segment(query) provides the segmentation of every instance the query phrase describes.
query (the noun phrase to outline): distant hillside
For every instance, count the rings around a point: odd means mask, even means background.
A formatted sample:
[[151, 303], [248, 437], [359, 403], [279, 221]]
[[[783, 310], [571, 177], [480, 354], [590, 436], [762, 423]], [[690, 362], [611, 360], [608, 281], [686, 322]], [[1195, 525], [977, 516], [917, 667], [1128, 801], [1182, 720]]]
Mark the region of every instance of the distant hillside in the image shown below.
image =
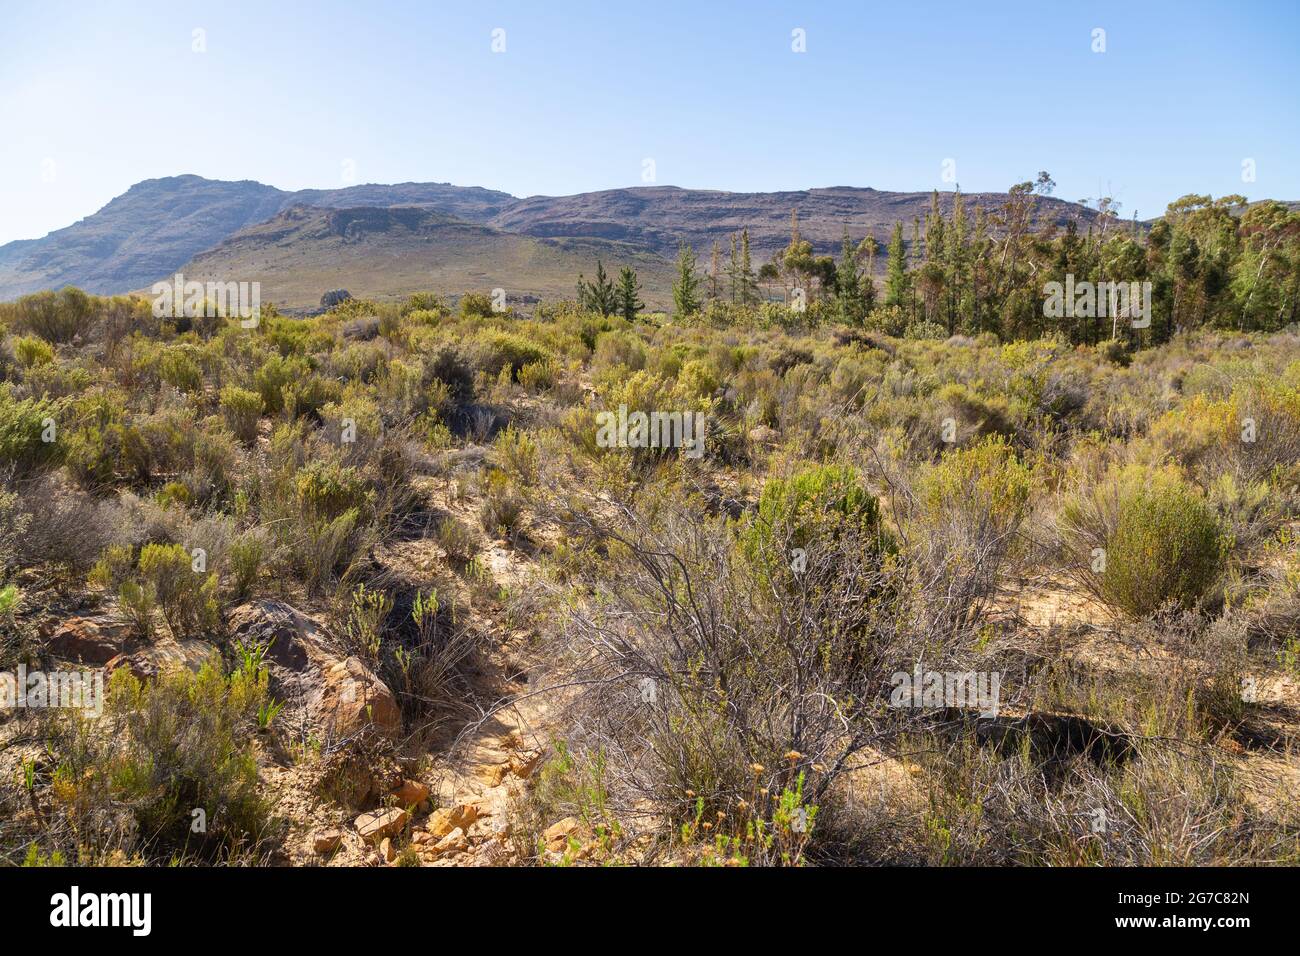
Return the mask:
[[282, 208], [285, 192], [252, 181], [218, 182], [189, 175], [140, 182], [96, 213], [75, 224], [37, 240], [14, 242], [0, 248], [0, 299], [9, 299], [35, 290], [73, 284], [95, 293], [119, 293], [148, 284], [234, 231], [269, 218]]
[[0, 301], [40, 289], [74, 285], [99, 294], [118, 293], [146, 286], [244, 227], [265, 221], [292, 205], [303, 203], [322, 206], [377, 205], [423, 205], [472, 221], [485, 221], [514, 199], [506, 193], [478, 188], [435, 184], [361, 185], [343, 189], [288, 192], [251, 181], [224, 182], [188, 175], [142, 181], [93, 215], [41, 239], [20, 241], [0, 246]]
[[343, 287], [357, 297], [381, 298], [432, 289], [450, 294], [503, 288], [512, 302], [531, 296], [550, 299], [572, 297], [578, 273], [592, 274], [596, 258], [603, 258], [612, 271], [614, 263], [635, 267], [644, 286], [643, 299], [653, 307], [669, 302], [673, 265], [660, 256], [629, 245], [603, 240], [537, 238], [510, 234], [421, 207], [357, 207], [333, 210], [298, 204], [266, 222], [244, 229], [180, 267], [187, 280], [260, 281], [262, 300], [290, 310], [314, 309], [325, 291]]
[[[504, 192], [439, 183], [367, 184], [332, 190], [285, 191], [251, 181], [221, 182], [188, 175], [143, 181], [88, 218], [40, 239], [0, 245], [0, 301], [40, 289], [76, 285], [100, 295], [142, 289], [182, 267], [211, 249], [219, 260], [221, 244], [238, 237], [240, 254], [287, 225], [281, 214], [300, 207], [347, 209], [418, 208], [455, 218], [459, 232], [449, 226], [439, 233], [448, 277], [469, 288], [475, 271], [497, 273], [503, 287], [526, 286], [571, 294], [577, 271], [591, 272], [594, 254], [579, 254], [581, 250], [606, 249], [611, 260], [644, 256], [653, 271], [685, 241], [694, 246], [702, 267], [707, 267], [714, 240], [726, 255], [730, 235], [748, 227], [756, 266], [769, 259], [789, 243], [791, 210], [798, 208], [801, 234], [822, 254], [837, 253], [845, 226], [855, 242], [868, 233], [884, 243], [895, 222], [904, 222], [907, 242], [911, 240], [913, 219], [926, 217], [932, 195], [843, 187], [767, 193], [740, 193], [659, 186], [610, 190], [567, 196], [517, 199]], [[465, 256], [483, 249], [482, 234], [463, 230], [468, 225], [488, 226], [500, 249], [533, 250], [539, 269], [532, 273], [481, 260], [472, 270]], [[1038, 198], [1038, 224], [1094, 221], [1096, 210], [1060, 199]], [[326, 263], [321, 239], [290, 232], [281, 243], [310, 237], [314, 244], [307, 257], [323, 276], [328, 265], [344, 272], [354, 269], [349, 262]], [[1007, 200], [1005, 193], [976, 193], [963, 196], [973, 225], [976, 210], [997, 211]], [[362, 284], [378, 295], [401, 291], [382, 285], [379, 277], [407, 276], [402, 269], [384, 269]], [[287, 253], [278, 245], [276, 282], [286, 281]], [[563, 259], [576, 266], [561, 284], [557, 271]], [[506, 243], [501, 233], [551, 243]], [[458, 235], [470, 244], [462, 251], [446, 245]], [[294, 293], [300, 302], [314, 285], [314, 277]], [[941, 208], [950, 211], [954, 193], [940, 193]], [[410, 250], [405, 245], [397, 258], [407, 264]], [[430, 288], [427, 277], [415, 287]]]
[[[716, 239], [726, 255], [730, 235], [748, 227], [753, 251], [761, 263], [789, 244], [791, 209], [798, 209], [801, 235], [821, 254], [838, 252], [845, 226], [856, 242], [869, 233], [884, 243], [896, 222], [903, 222], [909, 242], [913, 218], [924, 219], [931, 203], [931, 193], [886, 192], [868, 188], [840, 187], [769, 193], [739, 193], [660, 186], [610, 190], [565, 197], [532, 197], [514, 202], [489, 221], [495, 228], [537, 236], [591, 236], [636, 243], [670, 256], [683, 240], [694, 246], [701, 261], [707, 261], [712, 243]], [[1087, 224], [1097, 212], [1078, 204], [1050, 198], [1038, 199], [1040, 223], [1052, 221], [1062, 225], [1072, 217]], [[962, 196], [972, 220], [978, 207], [991, 212], [1006, 203], [1006, 193], [977, 193]], [[940, 193], [940, 205], [946, 212], [951, 208], [953, 193]]]

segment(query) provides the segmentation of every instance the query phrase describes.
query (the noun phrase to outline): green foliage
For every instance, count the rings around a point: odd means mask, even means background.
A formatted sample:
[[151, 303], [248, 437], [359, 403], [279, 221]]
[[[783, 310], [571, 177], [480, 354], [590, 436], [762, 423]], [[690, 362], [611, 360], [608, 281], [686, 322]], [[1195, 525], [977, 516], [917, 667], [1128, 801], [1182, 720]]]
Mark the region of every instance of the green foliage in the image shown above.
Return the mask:
[[[168, 672], [153, 682], [140, 682], [125, 667], [115, 672], [109, 684], [104, 718], [107, 728], [85, 718], [71, 717], [67, 729], [52, 738], [54, 812], [71, 821], [125, 815], [133, 825], [80, 831], [81, 840], [127, 841], [123, 844], [87, 847], [97, 855], [121, 848], [163, 863], [179, 855], [212, 862], [255, 851], [274, 829], [267, 802], [259, 795], [252, 735], [269, 702], [266, 669], [239, 669], [227, 677], [210, 662], [196, 673], [181, 669]], [[203, 810], [206, 826], [199, 830], [194, 827], [195, 810]]]
[[756, 514], [740, 539], [748, 559], [773, 568], [789, 566], [793, 549], [828, 548], [848, 535], [882, 553], [894, 547], [892, 540], [881, 524], [878, 500], [864, 488], [856, 471], [850, 466], [826, 465], [804, 469], [788, 479], [772, 478], [764, 485]]
[[484, 293], [469, 292], [460, 298], [460, 313], [463, 318], [488, 318], [493, 316], [495, 312], [491, 297]]
[[96, 300], [75, 287], [67, 287], [57, 292], [43, 291], [20, 297], [14, 305], [14, 324], [17, 329], [31, 333], [50, 343], [68, 343], [79, 335], [83, 336], [87, 333], [97, 306]]
[[678, 274], [672, 288], [675, 313], [681, 317], [689, 317], [700, 311], [701, 301], [699, 289], [700, 279], [696, 271], [696, 257], [690, 246], [684, 243], [680, 245], [677, 263]]
[[473, 560], [479, 549], [479, 542], [472, 529], [462, 521], [450, 516], [443, 519], [437, 526], [436, 538], [439, 545], [452, 560], [464, 563]]
[[185, 392], [201, 392], [203, 383], [202, 372], [197, 364], [186, 351], [179, 349], [170, 349], [163, 353], [159, 365], [159, 375], [161, 380]]
[[173, 633], [211, 632], [218, 626], [220, 612], [216, 594], [218, 581], [215, 572], [196, 569], [194, 556], [180, 545], [145, 544], [141, 550], [137, 565], [139, 582], [145, 592], [154, 596]]
[[1216, 580], [1223, 566], [1225, 547], [1216, 517], [1203, 498], [1175, 474], [1164, 471], [1155, 473], [1143, 484], [1126, 488], [1120, 500], [1118, 522], [1105, 547], [1105, 569], [1101, 576], [1102, 594], [1107, 601], [1135, 616], [1144, 616], [1171, 602], [1187, 608], [1196, 602]]
[[258, 424], [265, 400], [258, 392], [229, 385], [220, 390], [220, 407], [227, 423], [231, 430], [240, 441], [248, 446], [256, 441]]
[[626, 266], [621, 269], [617, 287], [615, 291], [616, 311], [626, 322], [634, 322], [639, 312], [646, 307], [639, 297], [640, 287], [635, 271]]
[[979, 520], [986, 520], [999, 529], [1008, 530], [1017, 526], [1024, 516], [1031, 489], [1030, 469], [1018, 460], [1011, 446], [1001, 436], [990, 436], [970, 448], [954, 450], [943, 455], [939, 462], [924, 474], [918, 484], [917, 496], [924, 513], [935, 525], [955, 521], [963, 511]]
[[[47, 399], [27, 398], [15, 401], [10, 390], [0, 386], [0, 467], [10, 467], [22, 472], [28, 472], [42, 466], [57, 463], [61, 458], [64, 448], [58, 440], [58, 421], [62, 406]], [[46, 441], [48, 435], [52, 440]]]
[[42, 339], [34, 336], [16, 338], [13, 343], [14, 352], [19, 364], [26, 368], [44, 365], [53, 362], [55, 353], [53, 347]]
[[[597, 260], [596, 278], [589, 284], [581, 274], [577, 284], [577, 299], [580, 307], [605, 316], [613, 315], [619, 310], [621, 290], [616, 289], [613, 282], [609, 278], [601, 261]], [[632, 296], [635, 300], [635, 289]], [[633, 283], [635, 278], [633, 273]]]
[[298, 502], [305, 512], [332, 520], [350, 510], [361, 511], [369, 505], [371, 496], [364, 480], [354, 467], [340, 465], [334, 461], [316, 460], [304, 466], [296, 475], [294, 485]]

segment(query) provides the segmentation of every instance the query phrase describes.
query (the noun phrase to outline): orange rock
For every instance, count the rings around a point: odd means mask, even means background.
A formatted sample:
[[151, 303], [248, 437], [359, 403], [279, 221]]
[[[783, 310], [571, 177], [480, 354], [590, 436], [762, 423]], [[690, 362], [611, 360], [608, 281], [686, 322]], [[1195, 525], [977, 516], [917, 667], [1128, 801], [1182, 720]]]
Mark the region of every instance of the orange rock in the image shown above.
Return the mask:
[[392, 792], [399, 803], [405, 806], [417, 806], [429, 798], [432, 789], [427, 785], [418, 781], [404, 780], [400, 786]]
[[399, 833], [411, 817], [406, 810], [394, 808], [359, 815], [356, 821], [356, 826], [363, 839], [372, 843]]
[[563, 845], [571, 834], [579, 827], [579, 821], [573, 817], [567, 817], [547, 828], [542, 835], [549, 848], [555, 848], [555, 844]]
[[312, 841], [313, 851], [319, 855], [327, 855], [337, 850], [342, 841], [342, 833], [337, 829], [332, 828], [313, 834]]
[[531, 776], [540, 760], [542, 752], [538, 751], [530, 756], [512, 755], [509, 764], [511, 772], [517, 777], [526, 779]]

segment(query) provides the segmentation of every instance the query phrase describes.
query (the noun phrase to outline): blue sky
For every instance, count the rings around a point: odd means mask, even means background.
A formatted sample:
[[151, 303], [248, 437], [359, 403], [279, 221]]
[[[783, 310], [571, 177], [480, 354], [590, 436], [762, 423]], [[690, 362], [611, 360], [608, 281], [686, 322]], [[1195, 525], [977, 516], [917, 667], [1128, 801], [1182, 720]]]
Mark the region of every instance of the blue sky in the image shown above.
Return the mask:
[[[413, 0], [161, 2], [0, 1], [0, 242], [39, 236], [88, 215], [141, 179], [185, 173], [224, 179], [254, 179], [283, 188], [331, 187], [354, 182], [444, 181], [503, 189], [516, 195], [559, 194], [642, 184], [643, 160], [652, 159], [658, 185], [766, 191], [846, 184], [897, 190], [951, 189], [942, 164], [950, 158], [963, 191], [999, 190], [1049, 169], [1062, 199], [1115, 195], [1125, 215], [1153, 216], [1188, 191], [1300, 200], [1300, 2], [913, 2], [909, 0], [799, 3], [619, 2], [442, 3]], [[806, 31], [806, 53], [792, 52], [794, 29]], [[492, 52], [492, 30], [505, 30], [505, 53]], [[1093, 53], [1095, 28], [1105, 29], [1105, 53]], [[205, 30], [206, 52], [193, 52], [195, 29]], [[1245, 159], [1254, 159], [1255, 182], [1242, 182]]]

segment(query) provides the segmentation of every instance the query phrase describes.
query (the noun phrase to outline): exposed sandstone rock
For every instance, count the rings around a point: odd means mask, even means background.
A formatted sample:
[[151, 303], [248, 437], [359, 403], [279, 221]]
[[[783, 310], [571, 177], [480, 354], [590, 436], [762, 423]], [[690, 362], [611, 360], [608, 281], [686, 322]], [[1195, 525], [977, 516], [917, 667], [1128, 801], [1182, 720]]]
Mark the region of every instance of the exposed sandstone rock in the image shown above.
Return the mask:
[[373, 843], [398, 834], [411, 818], [407, 811], [396, 808], [390, 808], [360, 815], [355, 822], [356, 828], [364, 840]]
[[128, 622], [105, 615], [74, 617], [65, 621], [55, 629], [47, 648], [52, 655], [68, 662], [97, 665], [104, 664], [126, 651], [132, 642], [133, 628]]
[[331, 649], [327, 636], [317, 622], [281, 601], [263, 600], [241, 605], [231, 613], [229, 620], [233, 641], [265, 645], [273, 692], [282, 699], [301, 698], [312, 721], [339, 736], [347, 736], [371, 725], [389, 734], [401, 728], [401, 715], [392, 692], [358, 657], [341, 655]]

